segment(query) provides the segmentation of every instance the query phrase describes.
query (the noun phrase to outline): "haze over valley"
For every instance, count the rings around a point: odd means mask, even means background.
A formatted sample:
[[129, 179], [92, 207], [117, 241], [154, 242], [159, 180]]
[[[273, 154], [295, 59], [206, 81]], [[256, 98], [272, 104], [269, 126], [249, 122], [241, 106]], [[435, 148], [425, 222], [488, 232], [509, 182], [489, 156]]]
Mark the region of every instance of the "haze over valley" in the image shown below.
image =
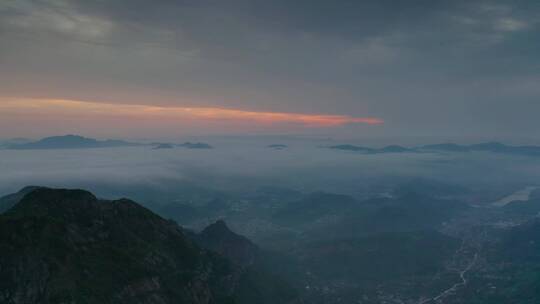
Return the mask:
[[0, 5], [0, 304], [481, 304], [540, 304], [540, 89], [540, 1], [461, 0], [401, 1], [391, 0], [337, 1], [309, 0], [149, 1], [131, 0], [3, 0]]

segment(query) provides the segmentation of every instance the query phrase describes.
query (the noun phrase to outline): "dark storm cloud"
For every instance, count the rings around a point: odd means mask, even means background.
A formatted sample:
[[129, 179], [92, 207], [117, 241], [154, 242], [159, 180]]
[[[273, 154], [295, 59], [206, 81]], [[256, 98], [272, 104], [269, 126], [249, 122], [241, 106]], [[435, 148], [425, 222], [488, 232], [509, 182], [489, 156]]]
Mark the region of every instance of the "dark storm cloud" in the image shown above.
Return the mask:
[[[532, 134], [539, 126], [534, 115], [540, 108], [538, 103], [540, 75], [539, 3], [534, 1], [257, 1], [6, 1], [0, 4], [0, 33], [3, 42], [0, 46], [1, 89], [11, 95], [33, 95], [113, 102], [231, 107], [254, 110], [308, 112], [382, 117], [387, 124], [368, 132], [399, 134], [495, 135]], [[362, 130], [342, 130], [355, 133]]]

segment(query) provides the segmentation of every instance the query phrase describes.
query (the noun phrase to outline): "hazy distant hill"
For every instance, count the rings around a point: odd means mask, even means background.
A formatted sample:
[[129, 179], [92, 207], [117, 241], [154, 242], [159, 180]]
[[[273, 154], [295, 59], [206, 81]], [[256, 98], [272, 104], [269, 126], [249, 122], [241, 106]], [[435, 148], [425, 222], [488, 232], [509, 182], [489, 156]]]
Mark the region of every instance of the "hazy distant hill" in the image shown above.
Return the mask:
[[378, 152], [383, 153], [395, 153], [408, 152], [412, 152], [412, 150], [408, 148], [402, 147], [404, 146], [394, 145], [390, 145], [388, 146], [387, 146], [377, 150]]
[[177, 146], [190, 149], [211, 149], [214, 148], [210, 145], [206, 143], [201, 143], [199, 142], [197, 143], [186, 142]]
[[497, 142], [486, 142], [488, 143], [483, 143], [468, 145], [460, 145], [452, 143], [438, 144], [430, 145], [426, 145], [418, 148], [421, 150], [432, 151], [459, 152], [483, 151], [497, 153], [516, 154], [521, 155], [536, 156], [540, 156], [540, 146], [513, 146], [507, 145]]
[[[82, 190], [62, 190], [38, 188], [28, 193], [8, 211], [0, 216], [0, 303], [14, 304], [55, 303], [188, 303], [196, 304], [227, 303], [292, 303], [295, 299], [295, 293], [285, 285], [255, 270], [239, 268], [224, 257], [210, 251], [201, 249], [179, 226], [158, 216], [134, 202], [126, 199], [110, 201], [100, 200], [90, 193]], [[219, 233], [217, 243], [228, 242], [229, 237], [219, 240]]]
[[417, 152], [468, 152], [479, 151], [511, 154], [533, 156], [540, 156], [540, 146], [513, 146], [507, 145], [497, 142], [489, 142], [485, 143], [481, 143], [468, 145], [461, 145], [453, 143], [447, 143], [426, 145], [422, 146], [409, 148], [397, 145], [391, 145], [381, 148], [374, 148], [359, 146], [348, 144], [336, 145], [328, 147], [329, 149], [348, 151], [359, 152], [367, 154], [392, 153]]
[[288, 145], [282, 144], [270, 144], [272, 145], [269, 145], [266, 147], [277, 150], [282, 150], [288, 148]]
[[121, 140], [105, 140], [101, 141], [76, 135], [65, 135], [63, 136], [59, 136], [47, 137], [37, 141], [28, 143], [18, 144], [14, 144], [7, 147], [10, 149], [17, 149], [21, 150], [34, 149], [73, 149], [96, 148], [112, 147], [133, 146], [137, 146], [142, 144], [128, 142]]
[[373, 235], [365, 237], [348, 239], [333, 239], [328, 241], [310, 242], [299, 254], [308, 267], [319, 275], [326, 278], [338, 277], [361, 281], [382, 282], [396, 279], [401, 276], [413, 276], [434, 274], [443, 268], [443, 262], [458, 248], [459, 240], [435, 232], [419, 231], [403, 233], [386, 233]]
[[348, 144], [343, 144], [341, 145], [336, 145], [328, 147], [331, 149], [340, 150], [359, 152], [372, 153], [376, 150], [375, 149], [364, 147], [357, 146]]
[[154, 144], [156, 145], [152, 148], [157, 150], [160, 149], [173, 149], [174, 147], [174, 145], [173, 144], [165, 143], [161, 143], [157, 144]]
[[366, 154], [388, 153], [394, 153], [413, 152], [413, 150], [411, 149], [396, 145], [392, 145], [384, 147], [379, 149], [375, 148], [371, 148], [346, 144], [342, 144], [344, 145], [336, 145], [328, 147], [331, 149], [338, 150], [339, 150], [359, 152], [368, 153]]
[[317, 192], [308, 195], [297, 201], [293, 201], [278, 209], [272, 215], [272, 220], [283, 225], [298, 227], [305, 225], [312, 225], [323, 221], [323, 219], [333, 218], [337, 218], [353, 212], [359, 204], [355, 199], [349, 196], [322, 192]]
[[444, 143], [442, 144], [437, 144], [427, 145], [420, 147], [420, 148], [424, 150], [434, 151], [438, 151], [459, 152], [465, 152], [469, 151], [468, 147], [452, 143]]

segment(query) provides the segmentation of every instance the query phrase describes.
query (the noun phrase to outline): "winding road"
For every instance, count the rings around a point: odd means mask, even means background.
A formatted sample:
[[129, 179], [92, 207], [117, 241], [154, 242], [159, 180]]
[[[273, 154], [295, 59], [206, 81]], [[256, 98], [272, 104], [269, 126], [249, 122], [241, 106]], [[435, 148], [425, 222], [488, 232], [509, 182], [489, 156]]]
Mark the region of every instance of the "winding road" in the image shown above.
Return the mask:
[[468, 271], [474, 266], [476, 262], [478, 257], [478, 253], [475, 253], [473, 260], [469, 263], [467, 267], [462, 271], [460, 273], [461, 282], [455, 284], [450, 288], [444, 291], [440, 294], [432, 299], [433, 301], [437, 301], [445, 297], [450, 294], [453, 294], [459, 287], [464, 286], [467, 284], [467, 280], [465, 276]]
[[[423, 304], [433, 302], [437, 303], [438, 302], [442, 299], [449, 295], [453, 294], [459, 287], [464, 286], [468, 283], [467, 282], [466, 274], [473, 268], [477, 261], [478, 257], [478, 253], [475, 253], [474, 257], [473, 258], [469, 264], [459, 273], [460, 275], [461, 282], [456, 283], [449, 288], [445, 290], [435, 297], [422, 300], [417, 304]], [[462, 243], [462, 247], [456, 251], [456, 254], [462, 250], [463, 249], [463, 245]]]

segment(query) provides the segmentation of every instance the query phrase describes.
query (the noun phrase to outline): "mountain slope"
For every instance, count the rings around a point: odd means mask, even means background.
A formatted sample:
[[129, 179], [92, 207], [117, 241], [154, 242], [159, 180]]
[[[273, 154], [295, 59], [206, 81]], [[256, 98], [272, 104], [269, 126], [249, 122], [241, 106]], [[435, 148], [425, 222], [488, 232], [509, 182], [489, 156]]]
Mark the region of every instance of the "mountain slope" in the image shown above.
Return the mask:
[[13, 207], [16, 204], [27, 194], [41, 187], [33, 186], [27, 186], [22, 189], [16, 193], [10, 194], [0, 198], [0, 213], [2, 213]]
[[24, 303], [202, 303], [246, 303], [241, 300], [238, 292], [245, 288], [244, 272], [219, 255], [200, 248], [173, 222], [167, 221], [132, 201], [124, 199], [112, 201], [99, 200], [90, 193], [82, 190], [59, 190], [38, 188], [25, 195], [23, 199], [0, 217], [0, 302], [9, 304]]
[[238, 265], [249, 266], [254, 263], [259, 251], [258, 247], [246, 238], [231, 231], [227, 226], [224, 221], [220, 220], [215, 223], [205, 228], [197, 237], [198, 243], [203, 247], [214, 251], [226, 257]]
[[235, 233], [229, 229], [224, 221], [220, 220], [206, 228], [199, 234], [195, 235], [195, 239], [202, 247], [216, 252], [230, 260], [238, 267], [243, 270], [239, 277], [238, 288], [235, 290], [234, 297], [238, 303], [249, 303], [268, 304], [297, 302], [297, 291], [290, 287], [288, 281], [287, 283], [279, 277], [272, 275], [273, 271], [268, 269], [266, 260], [267, 256], [262, 254], [259, 248], [248, 239]]

